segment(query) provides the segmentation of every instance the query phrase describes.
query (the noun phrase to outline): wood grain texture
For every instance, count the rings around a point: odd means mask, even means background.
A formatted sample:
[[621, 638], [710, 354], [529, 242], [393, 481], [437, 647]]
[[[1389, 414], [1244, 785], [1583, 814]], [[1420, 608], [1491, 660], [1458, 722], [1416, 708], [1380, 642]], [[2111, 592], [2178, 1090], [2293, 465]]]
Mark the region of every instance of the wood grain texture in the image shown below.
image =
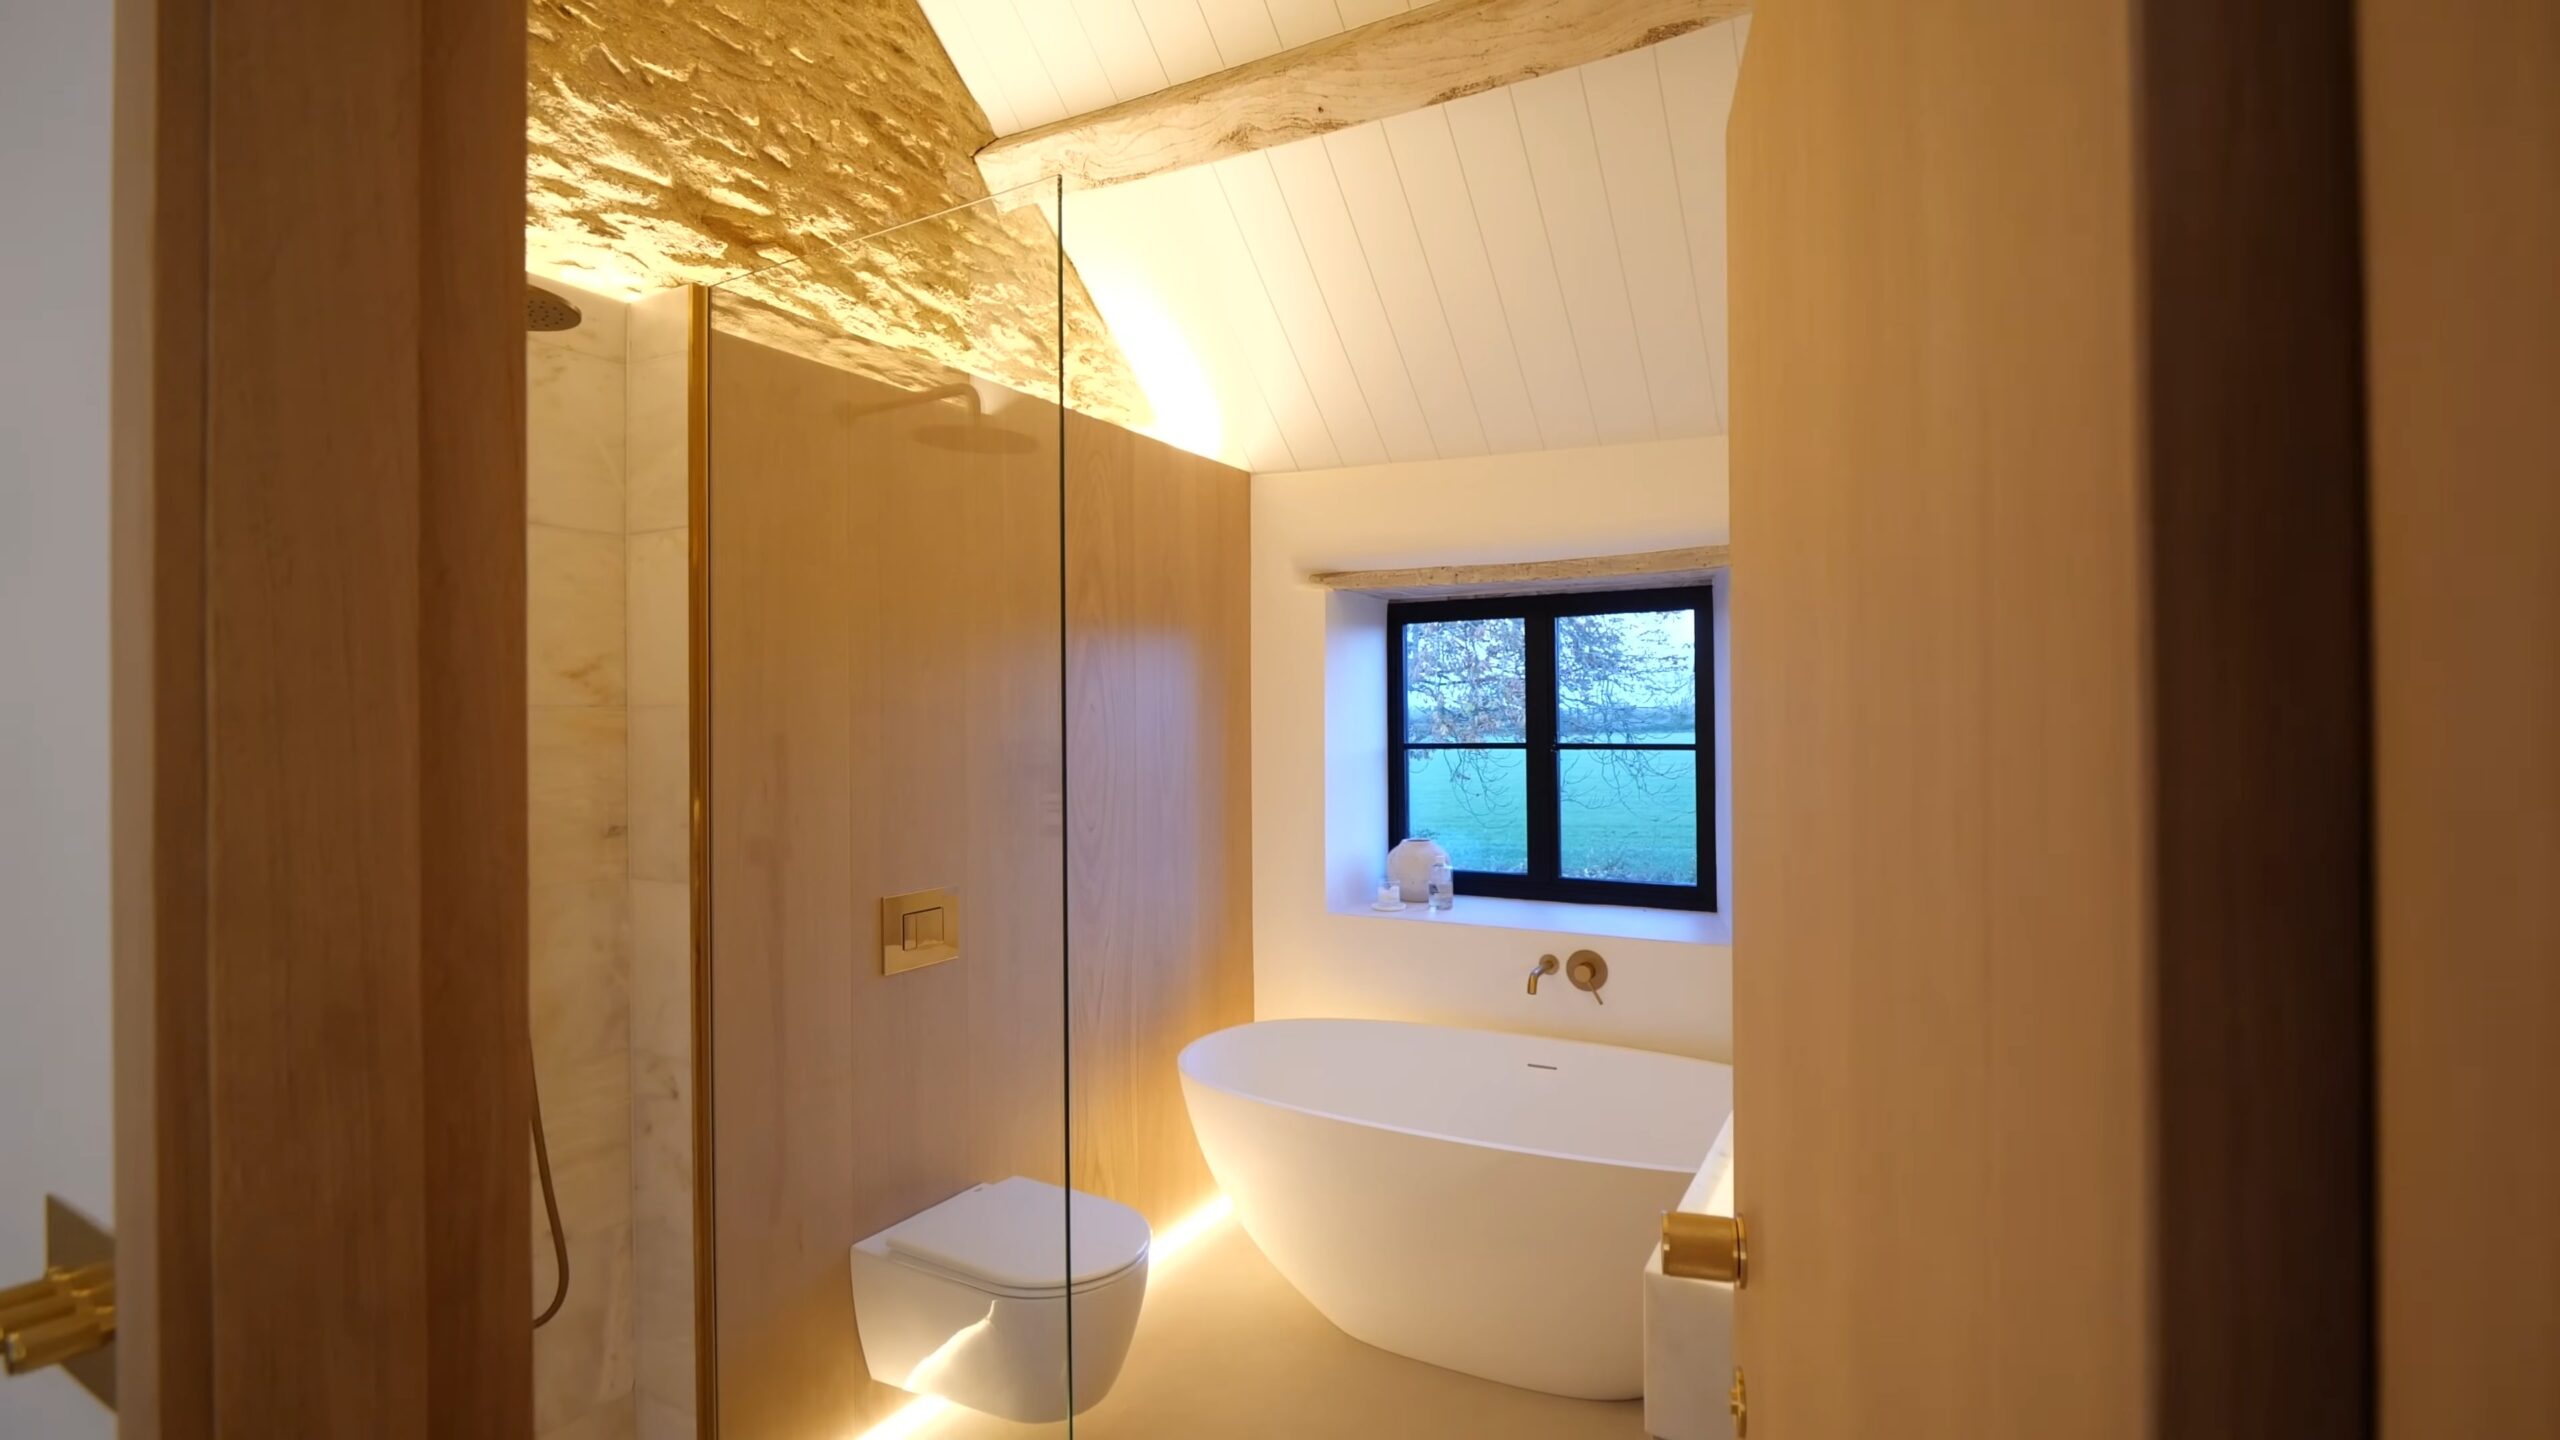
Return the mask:
[[520, 20], [484, 3], [343, 13], [280, 2], [219, 7], [167, 0], [121, 15], [122, 198], [118, 266], [118, 978], [120, 1082], [119, 1211], [134, 1222], [128, 1434], [522, 1435], [531, 1420], [525, 1217], [522, 341], [518, 300]]
[[1367, 593], [1394, 599], [1516, 593], [1548, 593], [1635, 586], [1700, 584], [1731, 566], [1730, 546], [1705, 546], [1622, 555], [1497, 564], [1435, 566], [1384, 570], [1318, 572], [1308, 575], [1308, 583], [1319, 588]]
[[1758, 17], [1732, 126], [1735, 538], [1753, 558], [1735, 613], [1737, 875], [1762, 963], [1737, 966], [1737, 1097], [1755, 1136], [1741, 1200], [1756, 1242], [1737, 1327], [1755, 1419], [1788, 1436], [2356, 1435], [2364, 1412], [2363, 936], [2362, 613], [2348, 131], [2339, 25], [2296, 7], [2039, 7], [1996, 0], [1913, 13], [1883, 3], [1792, 7]]
[[1739, 1208], [1753, 1228], [1752, 1285], [1738, 1294], [1736, 1362], [1747, 1370], [1754, 1432], [1806, 1440], [2149, 1436], [2153, 1432], [2148, 1312], [2147, 809], [2129, 29], [2121, 8], [1841, 3], [1759, 13], [1729, 131], [1733, 336], [1733, 537], [1752, 557], [1733, 604], [1735, 890], [1749, 916], [1735, 979], [1736, 1104], [1749, 1129]]
[[521, 309], [502, 297], [520, 282], [525, 33], [511, 4], [438, 0], [421, 10], [415, 41], [422, 69], [419, 174], [419, 625], [415, 663], [419, 673], [421, 837], [420, 1097], [426, 1124], [429, 1434], [447, 1438], [512, 1436], [529, 1423], [531, 1376], [526, 1122], [532, 1099], [522, 1037], [529, 1033], [528, 786], [525, 720], [527, 641], [525, 379]]
[[204, 617], [206, 328], [208, 6], [189, 0], [126, 0], [117, 7], [112, 380], [112, 852], [116, 1222], [119, 1270], [119, 1425], [140, 1440], [199, 1440], [212, 1432], [211, 1170], [205, 1017], [207, 1003]]
[[[864, 1376], [845, 1266], [851, 1244], [972, 1184], [1016, 1174], [1066, 1180], [1072, 1091], [1077, 1179], [1170, 1220], [1209, 1193], [1179, 1097], [1173, 1053], [1196, 1034], [1250, 1017], [1249, 905], [1228, 879], [1246, 838], [1245, 476], [1078, 416], [1070, 422], [1067, 516], [1060, 515], [1058, 409], [1015, 397], [981, 422], [1019, 437], [1021, 453], [1000, 456], [934, 447], [923, 436], [966, 413], [724, 332], [713, 340], [709, 559], [711, 588], [712, 1115], [718, 1432], [738, 1437], [836, 1437], [878, 1420], [909, 1398]], [[937, 885], [960, 891], [965, 942], [958, 961], [890, 977], [879, 974], [876, 898]], [[1069, 972], [1066, 805], [1075, 796], [1073, 975]], [[1069, 659], [1061, 655], [1060, 523], [1069, 536]], [[1061, 739], [1062, 658], [1072, 668], [1073, 751]]]
[[[211, 190], [227, 198], [210, 237], [209, 327], [217, 355], [209, 382], [207, 798], [218, 828], [210, 847], [210, 1104], [214, 1149], [215, 1425], [223, 1433], [324, 1433], [376, 1423], [387, 1437], [425, 1436], [428, 1401], [422, 980], [419, 609], [423, 484], [419, 401], [421, 297], [417, 10], [404, 4], [317, 19], [256, 2], [214, 12]], [[270, 1326], [317, 1323], [358, 1340], [327, 1366], [276, 1349]], [[346, 279], [343, 307], [287, 306], [259, 271]], [[303, 212], [316, 186], [328, 188], [346, 223], [323, 231]], [[256, 86], [219, 83], [260, 66], [268, 78]], [[260, 1133], [279, 1141], [252, 1153], [234, 1147]], [[268, 962], [232, 970], [232, 960], [255, 952]]]
[[2368, 628], [2353, 16], [2343, 7], [2302, 0], [2138, 6], [2146, 568], [2152, 811], [2153, 1337], [2162, 1435], [2360, 1440], [2372, 1432], [2372, 1111]]
[[1385, 119], [1651, 45], [1751, 10], [1748, 0], [1442, 0], [1099, 110], [998, 140], [977, 152], [989, 191], [1001, 193], [1054, 174], [1075, 188], [1123, 183]]
[[853, 869], [852, 807], [858, 795], [850, 657], [855, 643], [847, 533], [851, 495], [843, 430], [831, 417], [853, 402], [850, 381], [814, 362], [787, 364], [723, 335], [712, 341], [714, 507], [710, 562], [713, 588], [712, 869], [719, 890], [712, 920], [711, 1059], [718, 1362], [717, 1434], [785, 1437], [854, 1430], [891, 1407], [866, 1398], [843, 1280], [843, 1249], [860, 1236], [850, 1147], [855, 1125], [853, 990], [861, 969], [862, 874]]
[[2368, 1404], [2363, 1357], [2363, 671], [2350, 115], [2340, 22], [2295, 6], [2052, 10], [1991, 2], [1912, 16], [1885, 4], [1773, 9], [1758, 19], [1733, 126], [1736, 537], [1755, 557], [1735, 624], [1738, 877], [1767, 966], [1738, 966], [1735, 1058], [1756, 1141], [1742, 1200], [1757, 1240], [1740, 1329], [1755, 1415], [1786, 1435], [2356, 1435]]
[[2547, 6], [2366, 0], [2360, 7], [2376, 701], [2380, 1433], [2384, 1438], [2560, 1434], [2560, 1136], [2550, 1106], [2560, 1089], [2560, 890], [2560, 668], [2551, 663], [2560, 616], [2560, 462], [2549, 406], [2560, 370], [2560, 172], [2560, 13]]
[[[864, 1375], [845, 1268], [853, 1242], [977, 1182], [1018, 1174], [1064, 1180], [1064, 998], [1056, 409], [1026, 404], [991, 418], [1028, 444], [1021, 455], [969, 455], [919, 444], [917, 432], [960, 414], [949, 402], [854, 414], [904, 397], [873, 382], [721, 333], [713, 341], [711, 440], [713, 1015], [719, 1433], [779, 1440], [856, 1432], [908, 1398]], [[958, 962], [896, 976], [879, 974], [876, 897], [940, 885], [960, 891], [968, 947]]]
[[1070, 848], [1070, 1129], [1075, 1187], [1132, 1204], [1161, 1230], [1218, 1193], [1194, 1137], [1179, 1082], [1178, 1051], [1195, 1037], [1252, 1020], [1248, 475], [1087, 417], [1070, 416], [1067, 437], [1068, 720]]

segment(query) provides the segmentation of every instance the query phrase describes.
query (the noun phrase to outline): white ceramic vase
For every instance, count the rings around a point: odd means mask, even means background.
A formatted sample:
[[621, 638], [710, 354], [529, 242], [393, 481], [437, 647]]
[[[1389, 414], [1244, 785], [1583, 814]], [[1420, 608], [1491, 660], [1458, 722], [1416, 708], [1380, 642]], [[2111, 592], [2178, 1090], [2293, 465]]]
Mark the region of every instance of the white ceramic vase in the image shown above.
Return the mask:
[[1422, 838], [1408, 838], [1393, 847], [1388, 858], [1388, 879], [1398, 887], [1402, 899], [1408, 904], [1427, 904], [1430, 872], [1434, 863], [1448, 863], [1450, 858], [1446, 849], [1434, 841]]

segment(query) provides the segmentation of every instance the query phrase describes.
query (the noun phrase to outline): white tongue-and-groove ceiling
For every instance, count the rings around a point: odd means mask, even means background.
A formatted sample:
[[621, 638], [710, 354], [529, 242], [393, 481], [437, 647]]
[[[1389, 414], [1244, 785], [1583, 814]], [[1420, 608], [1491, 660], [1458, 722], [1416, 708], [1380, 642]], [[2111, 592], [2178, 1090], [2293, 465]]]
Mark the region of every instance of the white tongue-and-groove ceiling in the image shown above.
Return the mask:
[[[1294, 144], [1068, 196], [1060, 227], [1065, 248], [1149, 396], [1159, 437], [1246, 469], [1277, 472], [1710, 435], [1726, 429], [1725, 125], [1749, 25], [1747, 16], [1604, 60]], [[1080, 115], [1405, 11], [1403, 0], [921, 0], [928, 18], [999, 137]]]

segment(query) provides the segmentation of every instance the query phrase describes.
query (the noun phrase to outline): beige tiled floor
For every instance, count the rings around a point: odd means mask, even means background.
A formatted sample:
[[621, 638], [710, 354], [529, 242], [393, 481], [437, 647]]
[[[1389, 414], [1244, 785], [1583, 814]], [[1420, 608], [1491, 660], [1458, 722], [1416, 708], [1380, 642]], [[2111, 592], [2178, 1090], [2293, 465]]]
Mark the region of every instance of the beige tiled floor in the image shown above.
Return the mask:
[[[1195, 1241], [1161, 1277], [1153, 1278], [1130, 1359], [1108, 1397], [1075, 1421], [1076, 1440], [1260, 1440], [1265, 1437], [1392, 1437], [1414, 1440], [1643, 1440], [1642, 1404], [1578, 1401], [1507, 1387], [1406, 1359], [1356, 1342], [1334, 1328], [1287, 1284], [1231, 1220]], [[1063, 1436], [1065, 1426], [1025, 1426], [949, 1411], [918, 1440], [1022, 1440]]]

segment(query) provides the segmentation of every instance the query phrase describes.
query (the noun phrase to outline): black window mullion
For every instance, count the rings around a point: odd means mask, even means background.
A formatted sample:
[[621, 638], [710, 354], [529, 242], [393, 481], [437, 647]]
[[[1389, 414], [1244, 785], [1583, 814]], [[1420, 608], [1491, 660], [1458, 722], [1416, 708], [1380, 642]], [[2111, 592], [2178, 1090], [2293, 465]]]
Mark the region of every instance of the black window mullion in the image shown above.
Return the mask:
[[1404, 626], [1391, 612], [1388, 623], [1387, 665], [1388, 707], [1388, 845], [1390, 849], [1404, 838], [1408, 828], [1408, 804], [1409, 764], [1406, 747], [1407, 733]]
[[1636, 742], [1620, 743], [1601, 741], [1585, 742], [1559, 742], [1553, 747], [1560, 751], [1663, 751], [1694, 752], [1700, 748], [1695, 742]]
[[1719, 863], [1715, 796], [1714, 705], [1713, 673], [1715, 663], [1711, 592], [1700, 589], [1694, 614], [1695, 657], [1693, 667], [1693, 751], [1697, 793], [1696, 808], [1699, 904], [1707, 910], [1720, 909]]
[[1560, 811], [1555, 620], [1552, 611], [1540, 607], [1526, 617], [1527, 803], [1528, 874], [1533, 880], [1554, 881], [1561, 873]]
[[[1395, 844], [1411, 832], [1409, 756], [1413, 751], [1518, 749], [1525, 763], [1527, 874], [1459, 870], [1459, 894], [1685, 909], [1716, 909], [1721, 891], [1714, 816], [1715, 782], [1710, 734], [1714, 696], [1710, 587], [1392, 603], [1388, 608], [1388, 844]], [[1556, 642], [1558, 616], [1688, 608], [1696, 614], [1695, 694], [1696, 737], [1690, 742], [1560, 742]], [[1561, 755], [1566, 750], [1686, 751], [1696, 757], [1699, 884], [1684, 886], [1564, 877], [1561, 862]], [[1451, 620], [1517, 618], [1523, 622], [1526, 739], [1519, 742], [1407, 742], [1404, 625]]]

